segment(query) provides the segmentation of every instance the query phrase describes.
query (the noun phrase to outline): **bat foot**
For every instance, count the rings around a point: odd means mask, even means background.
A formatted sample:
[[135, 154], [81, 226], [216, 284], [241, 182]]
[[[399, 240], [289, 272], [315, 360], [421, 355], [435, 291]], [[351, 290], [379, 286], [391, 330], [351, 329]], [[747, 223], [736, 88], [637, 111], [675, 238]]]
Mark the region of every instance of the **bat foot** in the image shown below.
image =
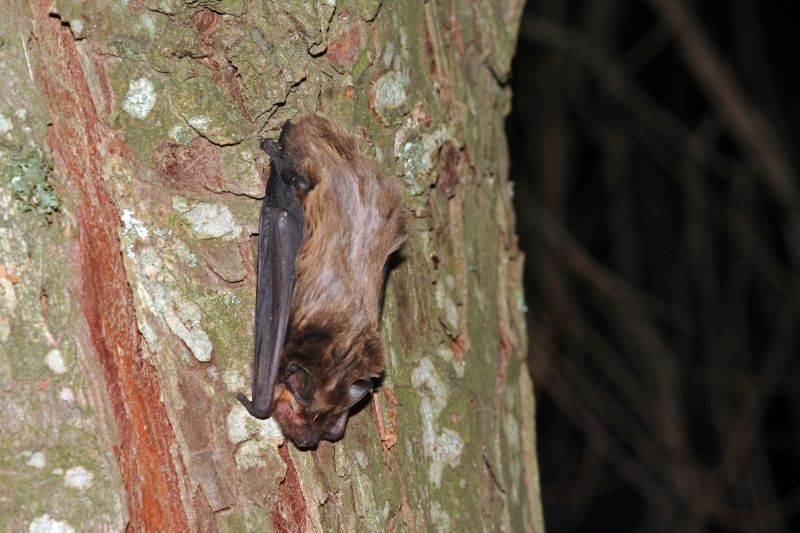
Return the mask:
[[264, 139], [260, 145], [261, 149], [269, 155], [272, 159], [281, 157], [281, 148], [279, 144], [275, 140], [269, 139]]
[[241, 393], [237, 393], [236, 397], [245, 408], [251, 416], [260, 419], [266, 419], [270, 417], [271, 413], [269, 409], [261, 409], [255, 406], [245, 395]]

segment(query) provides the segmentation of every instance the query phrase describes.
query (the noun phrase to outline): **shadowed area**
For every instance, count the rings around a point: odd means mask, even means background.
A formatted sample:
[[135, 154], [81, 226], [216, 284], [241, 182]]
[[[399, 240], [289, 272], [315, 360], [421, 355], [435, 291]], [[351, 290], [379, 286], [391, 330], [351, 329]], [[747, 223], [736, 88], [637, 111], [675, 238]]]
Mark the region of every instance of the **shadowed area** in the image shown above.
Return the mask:
[[800, 14], [798, 3], [747, 0], [683, 2], [676, 0], [577, 2], [532, 0], [525, 10], [513, 72], [514, 109], [507, 122], [521, 246], [525, 252], [531, 372], [537, 388], [537, 430], [545, 521], [549, 531], [793, 531], [800, 528], [800, 368], [797, 333], [800, 316], [800, 218], [797, 171], [800, 78], [794, 65], [797, 49], [794, 24]]

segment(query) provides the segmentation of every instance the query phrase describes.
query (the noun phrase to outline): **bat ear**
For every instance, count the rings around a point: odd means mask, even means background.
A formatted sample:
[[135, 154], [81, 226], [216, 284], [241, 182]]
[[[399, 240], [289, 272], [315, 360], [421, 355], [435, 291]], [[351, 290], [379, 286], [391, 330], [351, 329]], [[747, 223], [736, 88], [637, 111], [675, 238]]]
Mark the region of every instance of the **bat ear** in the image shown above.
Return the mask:
[[358, 380], [351, 385], [348, 395], [348, 408], [359, 402], [365, 395], [373, 390], [374, 385], [371, 380]]
[[292, 361], [286, 368], [287, 376], [285, 383], [297, 401], [306, 408], [312, 403], [315, 389], [313, 380], [309, 372], [304, 367]]
[[335, 441], [339, 440], [343, 436], [346, 425], [348, 418], [348, 412], [344, 411], [339, 417], [336, 422], [325, 434], [324, 439], [331, 441]]

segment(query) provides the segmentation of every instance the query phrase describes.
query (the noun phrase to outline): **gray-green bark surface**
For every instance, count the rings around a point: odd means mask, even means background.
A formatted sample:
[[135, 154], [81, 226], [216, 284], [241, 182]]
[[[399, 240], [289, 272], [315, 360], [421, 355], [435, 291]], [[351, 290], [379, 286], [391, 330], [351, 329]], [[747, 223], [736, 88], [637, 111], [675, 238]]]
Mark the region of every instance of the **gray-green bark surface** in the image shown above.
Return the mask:
[[[219, 0], [12, 1], [0, 16], [0, 396], [0, 530], [36, 530], [61, 524], [76, 531], [133, 529], [210, 530], [473, 530], [542, 531], [535, 443], [533, 393], [525, 361], [524, 301], [520, 278], [522, 258], [516, 246], [503, 122], [511, 98], [506, 86], [522, 3], [513, 1], [427, 2], [299, 2]], [[258, 150], [259, 139], [276, 134], [283, 121], [311, 112], [322, 114], [356, 136], [384, 175], [404, 186], [410, 234], [389, 277], [381, 329], [388, 343], [386, 376], [370, 404], [350, 419], [344, 440], [301, 453], [282, 438], [276, 425], [249, 417], [233, 395], [249, 388], [254, 298], [254, 240], [267, 157]]]

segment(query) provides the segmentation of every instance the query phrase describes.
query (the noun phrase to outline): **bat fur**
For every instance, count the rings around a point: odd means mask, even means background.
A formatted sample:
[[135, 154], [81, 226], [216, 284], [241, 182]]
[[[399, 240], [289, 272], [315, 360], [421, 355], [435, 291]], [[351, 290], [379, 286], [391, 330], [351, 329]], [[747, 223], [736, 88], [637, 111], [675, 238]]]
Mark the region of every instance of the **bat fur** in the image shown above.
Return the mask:
[[283, 179], [268, 186], [262, 213], [259, 256], [259, 283], [256, 319], [256, 341], [252, 403], [239, 393], [238, 397], [252, 415], [262, 418], [273, 415], [286, 435], [300, 448], [314, 447], [321, 439], [334, 441], [342, 437], [350, 408], [371, 391], [384, 366], [384, 344], [377, 327], [387, 258], [405, 241], [404, 216], [400, 192], [394, 183], [379, 178], [371, 162], [362, 156], [354, 139], [334, 128], [326, 119], [308, 115], [293, 124], [285, 124], [278, 142], [266, 141], [262, 146], [272, 157], [269, 181]]

